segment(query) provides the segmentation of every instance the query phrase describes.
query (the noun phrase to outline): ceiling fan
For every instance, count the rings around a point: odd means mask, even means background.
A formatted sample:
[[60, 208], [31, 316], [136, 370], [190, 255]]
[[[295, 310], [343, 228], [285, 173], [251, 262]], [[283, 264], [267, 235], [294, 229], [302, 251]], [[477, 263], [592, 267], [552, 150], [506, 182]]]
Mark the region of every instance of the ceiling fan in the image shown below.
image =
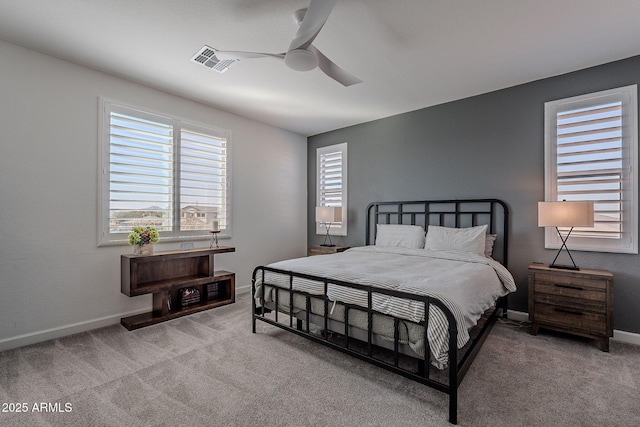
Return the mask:
[[329, 59], [312, 44], [314, 40], [326, 22], [337, 0], [311, 0], [308, 8], [297, 10], [294, 14], [294, 18], [299, 27], [291, 43], [287, 52], [274, 54], [270, 53], [234, 51], [222, 51], [205, 45], [191, 60], [220, 72], [224, 72], [235, 62], [247, 59], [268, 58], [283, 60], [288, 67], [297, 71], [309, 71], [317, 67], [328, 76], [345, 86], [350, 86], [363, 81], [338, 66]]

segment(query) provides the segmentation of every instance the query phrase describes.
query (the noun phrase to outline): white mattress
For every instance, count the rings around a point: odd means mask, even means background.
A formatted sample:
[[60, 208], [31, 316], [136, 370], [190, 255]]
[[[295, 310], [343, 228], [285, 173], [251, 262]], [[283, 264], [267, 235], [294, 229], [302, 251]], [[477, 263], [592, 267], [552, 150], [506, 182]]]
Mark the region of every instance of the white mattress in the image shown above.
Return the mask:
[[[513, 277], [502, 265], [492, 259], [465, 252], [412, 249], [393, 247], [367, 246], [350, 249], [342, 253], [301, 258], [272, 263], [269, 267], [333, 279], [438, 298], [452, 311], [458, 327], [458, 348], [463, 347], [469, 340], [468, 329], [474, 326], [485, 311], [496, 303], [496, 299], [516, 289]], [[372, 308], [378, 312], [417, 323], [424, 320], [424, 306], [422, 302], [406, 300], [373, 293]], [[431, 361], [435, 365], [442, 368], [447, 362], [448, 324], [443, 314], [437, 307], [431, 306], [428, 335], [431, 351]], [[345, 302], [367, 307], [367, 292], [329, 284], [327, 295], [331, 301]], [[315, 294], [324, 294], [324, 285], [320, 282], [294, 278], [293, 289]], [[289, 289], [289, 276], [265, 272], [265, 283]], [[423, 332], [416, 331], [415, 336], [401, 337], [419, 354], [424, 353]], [[261, 288], [261, 274], [256, 279], [256, 296]], [[272, 293], [265, 293], [265, 302], [272, 302]], [[411, 336], [412, 327], [404, 331]]]

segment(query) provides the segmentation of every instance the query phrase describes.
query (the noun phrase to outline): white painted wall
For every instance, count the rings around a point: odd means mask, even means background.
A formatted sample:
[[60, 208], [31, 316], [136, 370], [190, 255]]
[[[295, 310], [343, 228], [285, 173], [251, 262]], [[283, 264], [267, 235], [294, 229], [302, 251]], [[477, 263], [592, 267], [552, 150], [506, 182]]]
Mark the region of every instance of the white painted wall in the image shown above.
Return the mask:
[[[120, 292], [120, 255], [132, 251], [130, 246], [97, 247], [98, 96], [165, 113], [200, 123], [230, 130], [232, 134], [232, 211], [233, 237], [221, 244], [236, 246], [236, 252], [216, 257], [216, 267], [236, 272], [237, 287], [241, 292], [248, 289], [253, 266], [306, 254], [306, 207], [307, 201], [305, 137], [106, 74], [5, 43], [0, 41], [0, 351], [50, 338], [118, 322], [123, 315], [151, 309], [151, 296], [127, 297]], [[161, 243], [156, 250], [177, 249], [177, 244]], [[198, 241], [195, 247], [207, 247], [209, 242]]]

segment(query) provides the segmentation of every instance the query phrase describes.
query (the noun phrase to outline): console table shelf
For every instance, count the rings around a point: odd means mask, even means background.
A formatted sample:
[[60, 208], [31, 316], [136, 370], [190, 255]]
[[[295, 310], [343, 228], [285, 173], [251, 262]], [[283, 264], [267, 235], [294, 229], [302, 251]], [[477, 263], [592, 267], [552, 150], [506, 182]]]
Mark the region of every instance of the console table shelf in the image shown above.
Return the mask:
[[[153, 308], [151, 312], [122, 318], [120, 323], [129, 330], [136, 329], [190, 314], [235, 302], [235, 274], [224, 270], [214, 270], [214, 256], [221, 253], [234, 252], [234, 247], [218, 247], [218, 248], [160, 252], [152, 255], [121, 255], [121, 292], [129, 297], [151, 293], [153, 297]], [[195, 288], [199, 294], [199, 299], [187, 305], [182, 306], [180, 291], [185, 288]]]

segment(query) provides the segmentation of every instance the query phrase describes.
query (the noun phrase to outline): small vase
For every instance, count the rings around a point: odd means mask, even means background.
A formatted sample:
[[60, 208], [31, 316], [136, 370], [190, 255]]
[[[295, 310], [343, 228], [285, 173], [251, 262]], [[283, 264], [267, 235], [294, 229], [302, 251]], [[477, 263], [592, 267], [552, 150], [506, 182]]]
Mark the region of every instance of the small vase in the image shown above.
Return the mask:
[[134, 255], [152, 255], [153, 253], [153, 246], [152, 242], [147, 244], [141, 245], [134, 245]]

